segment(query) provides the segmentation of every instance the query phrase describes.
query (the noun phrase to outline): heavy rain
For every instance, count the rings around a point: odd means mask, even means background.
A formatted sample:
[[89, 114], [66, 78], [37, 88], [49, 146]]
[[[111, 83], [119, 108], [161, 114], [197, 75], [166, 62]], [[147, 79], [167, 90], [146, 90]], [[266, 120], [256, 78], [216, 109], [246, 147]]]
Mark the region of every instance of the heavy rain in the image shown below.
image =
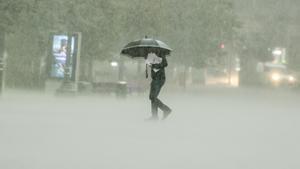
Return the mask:
[[0, 0], [0, 169], [7, 169], [192, 169], [299, 169], [300, 143], [299, 125], [300, 73], [300, 1], [294, 0], [146, 0]]

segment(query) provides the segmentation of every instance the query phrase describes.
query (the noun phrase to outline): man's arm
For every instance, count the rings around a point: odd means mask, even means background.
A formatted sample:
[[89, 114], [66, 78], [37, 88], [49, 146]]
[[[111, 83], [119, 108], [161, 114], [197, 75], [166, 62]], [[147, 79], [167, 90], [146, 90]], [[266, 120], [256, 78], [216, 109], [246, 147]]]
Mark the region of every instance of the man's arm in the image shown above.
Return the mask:
[[152, 68], [159, 69], [167, 67], [168, 65], [166, 58], [166, 56], [163, 56], [162, 58], [162, 62], [158, 64], [152, 64], [151, 68], [152, 66]]

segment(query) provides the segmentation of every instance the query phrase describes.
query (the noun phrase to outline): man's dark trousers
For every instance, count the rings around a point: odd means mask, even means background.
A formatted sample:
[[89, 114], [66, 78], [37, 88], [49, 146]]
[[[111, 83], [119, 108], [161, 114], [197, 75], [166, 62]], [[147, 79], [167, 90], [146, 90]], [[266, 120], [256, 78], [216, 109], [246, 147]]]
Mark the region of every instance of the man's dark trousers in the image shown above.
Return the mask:
[[151, 101], [151, 104], [152, 116], [157, 117], [158, 115], [158, 108], [159, 108], [164, 112], [170, 111], [170, 108], [161, 101], [158, 98], [159, 93], [161, 89], [165, 82], [165, 79], [153, 79], [151, 83], [150, 95], [149, 97]]

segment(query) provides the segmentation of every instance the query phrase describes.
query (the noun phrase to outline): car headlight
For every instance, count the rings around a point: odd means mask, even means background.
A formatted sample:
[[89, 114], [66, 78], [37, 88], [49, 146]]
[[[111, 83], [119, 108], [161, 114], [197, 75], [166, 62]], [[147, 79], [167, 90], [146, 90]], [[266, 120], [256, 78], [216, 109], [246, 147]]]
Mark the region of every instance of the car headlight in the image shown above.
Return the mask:
[[295, 77], [291, 76], [288, 77], [288, 78], [290, 82], [294, 82], [295, 81]]
[[275, 81], [279, 81], [281, 78], [280, 74], [276, 73], [273, 73], [271, 76], [272, 80]]

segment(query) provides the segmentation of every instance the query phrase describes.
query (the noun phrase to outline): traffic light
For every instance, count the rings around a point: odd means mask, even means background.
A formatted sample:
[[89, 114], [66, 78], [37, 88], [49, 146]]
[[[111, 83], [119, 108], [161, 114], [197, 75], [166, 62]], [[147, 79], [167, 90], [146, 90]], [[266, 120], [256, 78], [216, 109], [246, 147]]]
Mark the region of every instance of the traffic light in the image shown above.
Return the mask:
[[225, 44], [223, 43], [221, 43], [220, 46], [221, 49], [224, 49], [225, 48]]

